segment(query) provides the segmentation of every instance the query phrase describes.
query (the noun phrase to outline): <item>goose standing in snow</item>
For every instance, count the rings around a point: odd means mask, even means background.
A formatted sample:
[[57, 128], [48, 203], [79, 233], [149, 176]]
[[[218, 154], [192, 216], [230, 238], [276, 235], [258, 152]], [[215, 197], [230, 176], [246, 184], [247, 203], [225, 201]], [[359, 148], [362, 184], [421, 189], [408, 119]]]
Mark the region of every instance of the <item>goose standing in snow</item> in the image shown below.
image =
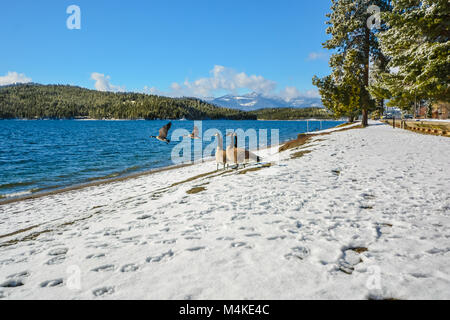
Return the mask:
[[220, 134], [218, 133], [217, 133], [213, 136], [217, 137], [218, 145], [216, 149], [216, 155], [215, 153], [217, 168], [218, 171], [219, 169], [219, 165], [221, 164], [223, 165], [223, 169], [225, 170], [225, 166], [227, 162], [225, 149], [224, 151], [223, 148], [223, 140]]
[[261, 162], [262, 158], [255, 154], [245, 149], [238, 148], [237, 133], [230, 133], [226, 135], [233, 137], [230, 144], [226, 150], [226, 159], [227, 163], [233, 163], [239, 166], [239, 164], [244, 164], [244, 168], [246, 163], [251, 162], [249, 161]]

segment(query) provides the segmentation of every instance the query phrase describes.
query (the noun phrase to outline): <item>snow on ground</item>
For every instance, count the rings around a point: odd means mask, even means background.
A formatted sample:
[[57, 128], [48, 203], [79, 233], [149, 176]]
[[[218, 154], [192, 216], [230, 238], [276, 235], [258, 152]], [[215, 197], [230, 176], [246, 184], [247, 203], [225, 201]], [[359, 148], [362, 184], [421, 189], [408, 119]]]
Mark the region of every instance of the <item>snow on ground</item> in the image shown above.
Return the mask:
[[424, 122], [439, 122], [450, 123], [450, 119], [412, 119], [408, 121]]
[[[450, 299], [450, 138], [418, 134], [375, 123], [367, 129], [354, 129], [315, 137], [306, 149], [282, 152], [280, 158], [265, 156], [272, 164], [257, 171], [215, 171], [215, 162], [209, 162], [120, 182], [0, 206], [0, 298], [9, 299], [335, 299]], [[293, 159], [291, 155], [306, 150], [313, 151]]]

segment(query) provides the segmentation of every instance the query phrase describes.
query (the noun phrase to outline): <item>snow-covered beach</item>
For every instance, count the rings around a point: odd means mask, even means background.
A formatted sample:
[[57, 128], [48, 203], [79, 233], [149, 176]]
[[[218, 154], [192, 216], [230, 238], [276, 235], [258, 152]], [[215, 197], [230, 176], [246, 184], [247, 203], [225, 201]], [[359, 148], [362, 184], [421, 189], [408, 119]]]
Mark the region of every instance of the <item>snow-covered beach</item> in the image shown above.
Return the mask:
[[395, 129], [373, 122], [369, 128], [348, 130], [314, 137], [304, 146], [276, 154], [270, 150], [262, 151], [266, 165], [237, 170], [215, 171], [216, 165], [212, 161], [117, 182], [0, 206], [0, 298], [7, 299], [331, 299], [450, 299], [450, 139]]

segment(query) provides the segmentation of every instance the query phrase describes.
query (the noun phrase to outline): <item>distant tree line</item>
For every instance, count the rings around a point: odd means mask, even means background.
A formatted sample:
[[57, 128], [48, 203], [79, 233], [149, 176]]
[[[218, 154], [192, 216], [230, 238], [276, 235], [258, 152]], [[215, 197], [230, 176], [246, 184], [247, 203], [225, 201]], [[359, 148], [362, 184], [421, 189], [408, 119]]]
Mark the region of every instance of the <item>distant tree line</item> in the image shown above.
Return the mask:
[[195, 98], [172, 98], [135, 93], [121, 93], [103, 92], [67, 85], [51, 85], [26, 84], [0, 87], [0, 118], [5, 119], [17, 118], [36, 119], [72, 119], [82, 117], [96, 119], [179, 119], [183, 118], [190, 119], [232, 119], [236, 120], [245, 119], [256, 119], [256, 117], [242, 111], [218, 107]]
[[267, 119], [276, 120], [285, 120], [314, 117], [319, 118], [330, 117], [324, 109], [315, 108], [301, 109], [265, 109], [249, 112], [219, 107], [195, 98], [172, 98], [136, 93], [122, 93], [102, 92], [73, 86], [59, 85], [20, 84], [0, 87], [0, 119], [71, 119], [80, 118], [103, 119], [183, 119], [195, 120], [216, 119], [245, 120]]
[[249, 112], [250, 114], [255, 115], [258, 120], [291, 120], [311, 118], [320, 119], [328, 119], [332, 117], [332, 114], [325, 109], [321, 108], [304, 108], [300, 109], [296, 108], [268, 108]]

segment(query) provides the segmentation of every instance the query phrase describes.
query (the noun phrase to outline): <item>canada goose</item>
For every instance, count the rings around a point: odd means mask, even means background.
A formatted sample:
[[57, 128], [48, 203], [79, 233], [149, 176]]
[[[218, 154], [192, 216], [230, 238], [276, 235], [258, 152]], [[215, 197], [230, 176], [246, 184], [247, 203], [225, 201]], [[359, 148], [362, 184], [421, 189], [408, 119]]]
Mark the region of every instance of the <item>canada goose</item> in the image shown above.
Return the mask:
[[191, 134], [190, 134], [186, 136], [183, 137], [187, 137], [193, 139], [200, 139], [199, 135], [198, 137], [199, 131], [197, 127], [198, 126], [194, 126], [194, 128]]
[[239, 148], [238, 149], [237, 142], [237, 134], [235, 133], [230, 133], [226, 135], [232, 137], [232, 139], [231, 144], [227, 147], [226, 152], [226, 158], [227, 164], [229, 163], [233, 163], [239, 166], [239, 164], [244, 164], [249, 162], [252, 161], [260, 162], [262, 158], [253, 153], [245, 149]]
[[161, 141], [168, 143], [170, 143], [170, 140], [167, 139], [168, 132], [170, 129], [172, 125], [170, 121], [169, 123], [162, 127], [159, 131], [159, 135], [157, 136], [150, 136], [150, 138], [155, 138]]
[[225, 136], [231, 136], [231, 140], [230, 145], [229, 144], [226, 148], [226, 161], [227, 167], [228, 169], [228, 165], [232, 163], [236, 163], [235, 159], [237, 158], [234, 153], [235, 139], [234, 134], [232, 133], [230, 133]]
[[217, 133], [213, 136], [217, 137], [218, 145], [216, 149], [216, 155], [215, 153], [217, 168], [218, 171], [219, 169], [219, 164], [223, 164], [223, 167], [225, 171], [226, 159], [226, 153], [224, 149], [223, 151], [223, 141], [221, 135], [218, 133]]

